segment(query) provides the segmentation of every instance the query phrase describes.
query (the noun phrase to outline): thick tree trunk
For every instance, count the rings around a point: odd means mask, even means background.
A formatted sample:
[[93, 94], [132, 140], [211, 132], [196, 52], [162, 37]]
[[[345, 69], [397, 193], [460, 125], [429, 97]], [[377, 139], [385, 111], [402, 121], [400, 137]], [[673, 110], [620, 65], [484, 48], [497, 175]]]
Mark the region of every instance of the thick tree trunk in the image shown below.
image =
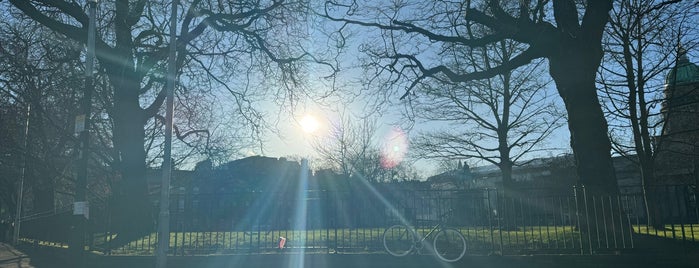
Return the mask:
[[568, 116], [568, 125], [571, 137], [571, 144], [574, 154], [578, 178], [578, 185], [583, 187], [576, 189], [577, 211], [577, 225], [588, 239], [582, 239], [592, 254], [598, 244], [591, 234], [596, 233], [610, 234], [609, 239], [621, 239], [630, 231], [614, 232], [616, 229], [629, 227], [624, 221], [618, 197], [619, 190], [611, 155], [611, 144], [608, 134], [608, 126], [598, 97], [595, 83], [596, 73], [600, 65], [602, 54], [601, 46], [599, 41], [580, 39], [570, 35], [562, 39], [558, 50], [549, 58], [550, 72], [557, 86], [558, 91], [564, 102]]
[[595, 83], [596, 71], [600, 64], [602, 54], [599, 42], [596, 47], [583, 42], [577, 43], [574, 39], [559, 47], [560, 51], [557, 55], [549, 58], [550, 72], [557, 86], [558, 91], [564, 102], [568, 116], [568, 125], [571, 137], [571, 146], [574, 153], [578, 177], [578, 182], [586, 187], [589, 194], [618, 194], [617, 182], [611, 156], [611, 144], [607, 133], [608, 127], [597, 94]]
[[145, 133], [144, 129], [145, 115], [139, 104], [139, 89], [137, 80], [123, 74], [118, 74], [111, 80], [114, 85], [114, 109], [113, 116], [114, 120], [113, 133], [118, 159], [116, 159], [118, 169], [121, 175], [113, 189], [112, 218], [112, 224], [122, 241], [129, 242], [122, 239], [130, 239], [143, 234], [151, 230], [153, 221], [152, 208], [147, 192], [146, 169], [146, 155], [144, 147]]

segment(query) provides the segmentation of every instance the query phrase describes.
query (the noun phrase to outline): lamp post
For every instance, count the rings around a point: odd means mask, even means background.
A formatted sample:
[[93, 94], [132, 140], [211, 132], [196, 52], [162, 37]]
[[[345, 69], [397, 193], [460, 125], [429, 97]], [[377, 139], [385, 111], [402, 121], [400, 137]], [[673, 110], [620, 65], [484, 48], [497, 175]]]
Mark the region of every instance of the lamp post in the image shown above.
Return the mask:
[[14, 221], [13, 238], [13, 245], [17, 245], [19, 241], [20, 230], [21, 224], [21, 214], [23, 207], [23, 193], [24, 183], [26, 175], [27, 158], [28, 150], [28, 138], [30, 118], [31, 108], [31, 104], [27, 101], [25, 125], [23, 140], [23, 146], [24, 152], [22, 155], [23, 160], [18, 188], [17, 196], [16, 213]]
[[85, 75], [84, 94], [82, 100], [82, 113], [77, 116], [75, 122], [75, 132], [79, 135], [80, 147], [80, 158], [78, 163], [75, 196], [75, 201], [73, 205], [73, 215], [76, 216], [74, 230], [74, 240], [71, 247], [76, 255], [77, 267], [81, 267], [85, 266], [84, 259], [85, 235], [86, 222], [89, 217], [89, 207], [86, 196], [87, 177], [87, 173], [89, 158], [89, 136], [92, 95], [94, 88], [94, 81], [93, 76], [95, 52], [95, 25], [97, 0], [88, 0], [89, 10], [89, 18]]
[[161, 190], [159, 215], [158, 226], [158, 245], [156, 255], [156, 268], [164, 268], [167, 266], [167, 254], [169, 247], [170, 238], [169, 221], [170, 217], [169, 213], [169, 192], [172, 166], [171, 151], [173, 123], [174, 99], [174, 89], [176, 77], [176, 42], [177, 10], [178, 0], [173, 0], [171, 5], [170, 30], [170, 39], [168, 59], [168, 68], [166, 90], [166, 106], [165, 131], [164, 154], [162, 167]]

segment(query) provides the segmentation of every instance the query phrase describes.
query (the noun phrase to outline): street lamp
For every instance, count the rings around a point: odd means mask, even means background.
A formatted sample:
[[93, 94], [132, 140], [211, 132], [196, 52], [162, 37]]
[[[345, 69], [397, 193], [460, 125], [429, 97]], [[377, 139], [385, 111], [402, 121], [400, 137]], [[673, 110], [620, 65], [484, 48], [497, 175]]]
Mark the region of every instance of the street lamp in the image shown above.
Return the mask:
[[89, 158], [89, 139], [90, 119], [92, 100], [92, 94], [94, 90], [93, 76], [95, 52], [95, 36], [96, 12], [97, 0], [88, 0], [89, 10], [89, 17], [86, 60], [86, 73], [82, 103], [82, 113], [77, 116], [75, 122], [75, 132], [79, 135], [81, 156], [77, 168], [77, 173], [75, 195], [75, 201], [73, 205], [73, 215], [75, 215], [74, 241], [70, 245], [76, 256], [77, 266], [82, 268], [85, 264], [84, 259], [85, 233], [86, 221], [89, 217], [89, 206], [87, 200], [86, 190], [87, 182], [87, 173]]
[[17, 196], [16, 213], [15, 218], [13, 223], [14, 227], [13, 232], [13, 239], [12, 241], [14, 245], [17, 245], [19, 241], [20, 230], [21, 224], [21, 214], [23, 207], [23, 199], [24, 183], [26, 175], [27, 158], [28, 150], [27, 151], [28, 143], [28, 137], [30, 118], [31, 108], [31, 104], [27, 100], [26, 107], [26, 113], [25, 126], [23, 140], [23, 148], [24, 152], [22, 155], [23, 160], [18, 188]]
[[173, 0], [171, 5], [170, 30], [170, 37], [166, 89], [166, 104], [165, 133], [164, 154], [162, 167], [161, 190], [159, 215], [158, 226], [158, 245], [156, 255], [156, 268], [165, 268], [167, 265], [167, 253], [169, 248], [170, 238], [170, 233], [169, 224], [170, 220], [169, 207], [169, 192], [172, 168], [171, 150], [172, 146], [173, 117], [174, 107], [174, 91], [176, 76], [176, 44], [177, 10], [178, 0]]

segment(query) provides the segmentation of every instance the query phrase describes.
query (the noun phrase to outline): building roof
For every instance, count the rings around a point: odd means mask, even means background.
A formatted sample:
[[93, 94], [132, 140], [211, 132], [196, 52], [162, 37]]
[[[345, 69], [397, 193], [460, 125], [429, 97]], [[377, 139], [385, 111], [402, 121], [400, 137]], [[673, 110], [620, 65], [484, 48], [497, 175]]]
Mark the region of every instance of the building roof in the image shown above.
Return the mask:
[[687, 55], [687, 51], [681, 47], [679, 48], [678, 59], [676, 65], [668, 74], [665, 79], [666, 85], [679, 85], [695, 83], [699, 82], [699, 66], [691, 62], [690, 61]]

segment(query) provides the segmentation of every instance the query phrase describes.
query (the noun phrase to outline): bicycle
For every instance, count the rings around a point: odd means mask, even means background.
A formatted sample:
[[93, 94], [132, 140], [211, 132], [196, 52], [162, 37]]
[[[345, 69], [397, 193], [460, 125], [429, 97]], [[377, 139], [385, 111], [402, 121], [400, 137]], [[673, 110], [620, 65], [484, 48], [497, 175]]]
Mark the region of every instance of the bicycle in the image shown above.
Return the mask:
[[462, 234], [456, 229], [445, 226], [448, 218], [454, 213], [451, 209], [447, 213], [440, 215], [440, 221], [427, 232], [424, 236], [420, 237], [415, 229], [404, 224], [396, 224], [386, 229], [383, 234], [383, 244], [386, 251], [390, 254], [397, 257], [405, 256], [411, 253], [420, 251], [424, 246], [427, 239], [432, 236], [432, 248], [439, 259], [446, 262], [455, 262], [462, 258], [466, 252], [466, 240]]

